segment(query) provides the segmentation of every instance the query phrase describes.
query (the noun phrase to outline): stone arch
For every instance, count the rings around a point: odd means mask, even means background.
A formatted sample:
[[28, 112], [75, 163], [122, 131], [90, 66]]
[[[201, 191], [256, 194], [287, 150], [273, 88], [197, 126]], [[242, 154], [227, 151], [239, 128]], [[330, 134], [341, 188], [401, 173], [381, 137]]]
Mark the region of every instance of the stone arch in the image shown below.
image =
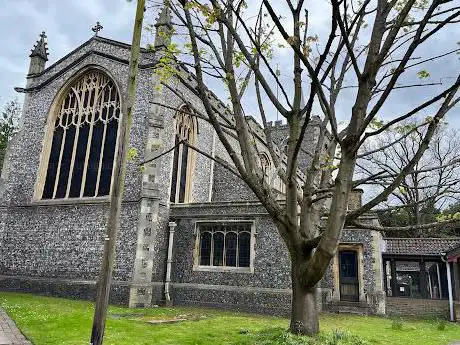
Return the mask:
[[112, 175], [118, 141], [119, 124], [122, 108], [119, 87], [111, 76], [104, 69], [93, 66], [87, 66], [78, 72], [64, 84], [56, 96], [49, 111], [37, 185], [35, 191], [35, 199], [64, 199], [88, 197], [105, 197], [110, 194], [112, 182]]

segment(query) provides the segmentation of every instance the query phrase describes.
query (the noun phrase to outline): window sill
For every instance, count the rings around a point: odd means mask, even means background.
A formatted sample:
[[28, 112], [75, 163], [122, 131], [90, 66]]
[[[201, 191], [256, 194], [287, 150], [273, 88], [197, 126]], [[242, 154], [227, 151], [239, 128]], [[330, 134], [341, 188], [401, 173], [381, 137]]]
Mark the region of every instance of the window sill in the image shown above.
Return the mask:
[[87, 197], [79, 198], [57, 199], [47, 199], [33, 200], [30, 204], [40, 206], [63, 205], [67, 205], [90, 204], [98, 204], [109, 203], [109, 196], [105, 196], [103, 197]]
[[194, 265], [193, 267], [193, 271], [208, 272], [230, 273], [240, 273], [253, 274], [254, 272], [254, 267], [235, 267], [213, 266], [204, 266]]

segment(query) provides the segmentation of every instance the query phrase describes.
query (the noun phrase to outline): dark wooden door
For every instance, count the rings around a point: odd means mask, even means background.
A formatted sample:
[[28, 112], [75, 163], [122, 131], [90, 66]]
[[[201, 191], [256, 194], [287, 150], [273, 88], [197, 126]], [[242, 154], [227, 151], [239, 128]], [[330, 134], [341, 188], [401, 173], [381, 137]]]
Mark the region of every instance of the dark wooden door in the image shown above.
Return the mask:
[[356, 251], [343, 250], [345, 251], [339, 251], [339, 270], [340, 298], [343, 301], [359, 301], [359, 291], [358, 268], [358, 257]]

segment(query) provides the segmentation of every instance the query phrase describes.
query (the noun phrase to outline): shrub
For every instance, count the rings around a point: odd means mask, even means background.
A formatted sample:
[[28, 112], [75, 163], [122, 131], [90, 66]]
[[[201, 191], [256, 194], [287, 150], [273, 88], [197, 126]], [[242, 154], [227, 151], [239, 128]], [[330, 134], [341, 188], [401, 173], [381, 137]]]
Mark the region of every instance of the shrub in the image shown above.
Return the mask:
[[437, 330], [442, 331], [444, 331], [445, 330], [447, 325], [447, 321], [443, 319], [438, 319], [436, 323]]
[[392, 323], [391, 328], [394, 330], [402, 330], [403, 328], [403, 323], [402, 319], [398, 318], [396, 318], [392, 320]]
[[346, 331], [336, 330], [332, 330], [334, 331], [328, 333], [320, 338], [317, 344], [318, 345], [367, 345], [367, 342], [365, 340]]

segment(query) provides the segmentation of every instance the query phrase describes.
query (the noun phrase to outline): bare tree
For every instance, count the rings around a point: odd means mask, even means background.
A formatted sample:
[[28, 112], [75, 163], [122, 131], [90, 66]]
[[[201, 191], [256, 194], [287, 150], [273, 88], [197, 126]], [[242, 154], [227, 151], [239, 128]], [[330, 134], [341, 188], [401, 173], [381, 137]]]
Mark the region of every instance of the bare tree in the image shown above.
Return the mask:
[[[380, 214], [393, 220], [383, 219], [382, 224], [387, 226], [396, 225], [418, 225], [434, 222], [439, 211], [458, 199], [460, 195], [460, 160], [457, 155], [460, 150], [460, 139], [458, 130], [441, 125], [435, 133], [425, 153], [401, 182], [398, 188], [394, 189], [386, 201], [379, 206]], [[358, 155], [357, 169], [355, 175], [367, 181], [362, 183], [375, 192], [383, 189], [392, 182], [395, 175], [408, 164], [418, 150], [424, 138], [426, 128], [425, 123], [410, 122], [406, 121], [393, 129], [385, 131], [379, 137], [363, 146], [363, 154]], [[397, 236], [422, 236], [427, 233], [420, 230], [415, 232], [399, 232]], [[433, 231], [429, 231], [428, 235], [433, 235]], [[392, 224], [392, 220], [399, 224]]]
[[[332, 0], [321, 4], [322, 14], [327, 13], [327, 31], [321, 33], [321, 44], [309, 17], [309, 12], [315, 12], [318, 2], [261, 0], [249, 3], [242, 0], [168, 0], [168, 4], [175, 15], [177, 40], [159, 62], [159, 73], [166, 87], [188, 104], [195, 115], [210, 122], [231, 160], [226, 167], [241, 177], [267, 210], [287, 247], [291, 258], [292, 304], [290, 327], [291, 332], [312, 335], [319, 331], [316, 297], [317, 287], [337, 249], [345, 223], [370, 228], [367, 224], [360, 224], [358, 217], [382, 203], [398, 188], [424, 155], [441, 121], [459, 100], [460, 77], [456, 75], [449, 85], [425, 82], [428, 71], [423, 69], [429, 62], [439, 58], [455, 58], [456, 47], [432, 56], [421, 57], [413, 54], [460, 19], [460, 6], [454, 1], [377, 0], [371, 1]], [[396, 172], [380, 192], [358, 209], [347, 213], [348, 197], [351, 189], [366, 181], [353, 179], [360, 148], [367, 142], [425, 109], [434, 115], [424, 125], [423, 136], [411, 159]], [[254, 136], [245, 114], [256, 106], [265, 129], [267, 145], [277, 172], [286, 185], [285, 200], [281, 203], [264, 177]], [[393, 115], [377, 129], [370, 127], [378, 114], [388, 113], [389, 100], [400, 90], [409, 90], [415, 86], [436, 84], [413, 107], [401, 106], [399, 114]], [[310, 153], [311, 157], [308, 167], [303, 170], [305, 178], [298, 178], [298, 159], [303, 139], [314, 113], [321, 115], [322, 126]], [[267, 117], [277, 111], [287, 122], [289, 130], [285, 160], [276, 149], [267, 126]], [[172, 77], [202, 101], [200, 106], [195, 106], [173, 82], [169, 82], [167, 77]], [[210, 94], [210, 89], [229, 98], [228, 109], [218, 107]], [[275, 69], [277, 45], [284, 45], [284, 59], [279, 72]], [[329, 214], [325, 226], [320, 230], [320, 220], [325, 211]], [[176, 66], [193, 67], [194, 77]], [[231, 113], [234, 121], [224, 122], [223, 111]], [[418, 73], [422, 80], [411, 78]]]

